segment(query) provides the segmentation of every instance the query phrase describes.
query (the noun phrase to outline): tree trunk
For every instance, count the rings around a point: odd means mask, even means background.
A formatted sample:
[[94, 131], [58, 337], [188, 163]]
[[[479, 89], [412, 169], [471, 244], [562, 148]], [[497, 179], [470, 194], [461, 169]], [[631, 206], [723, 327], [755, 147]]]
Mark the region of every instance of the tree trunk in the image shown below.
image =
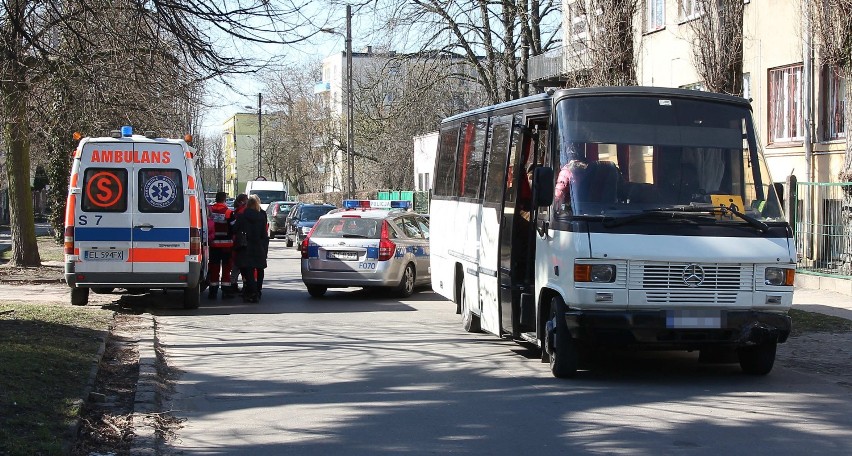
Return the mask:
[[[27, 97], [26, 90], [3, 91], [6, 115], [5, 140], [8, 148], [6, 164], [9, 189], [10, 221], [12, 240], [12, 247], [9, 266], [40, 266], [41, 262], [35, 232], [32, 193], [30, 183], [30, 163], [26, 103]], [[15, 74], [14, 70], [6, 75]]]

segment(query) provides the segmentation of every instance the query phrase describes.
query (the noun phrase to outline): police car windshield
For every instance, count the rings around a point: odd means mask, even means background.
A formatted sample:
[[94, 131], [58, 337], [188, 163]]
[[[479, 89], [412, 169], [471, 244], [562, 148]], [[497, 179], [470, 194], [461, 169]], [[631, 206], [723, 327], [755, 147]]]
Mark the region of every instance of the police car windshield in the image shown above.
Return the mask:
[[258, 196], [262, 204], [268, 204], [276, 201], [280, 201], [286, 199], [286, 191], [270, 190], [256, 190], [251, 193]]
[[321, 206], [307, 206], [302, 209], [302, 220], [316, 220], [323, 215], [324, 215], [335, 207]]
[[317, 224], [313, 236], [319, 238], [356, 238], [379, 239], [381, 232], [381, 224], [382, 220], [375, 219], [355, 218], [343, 217], [345, 218], [333, 218], [320, 220]]

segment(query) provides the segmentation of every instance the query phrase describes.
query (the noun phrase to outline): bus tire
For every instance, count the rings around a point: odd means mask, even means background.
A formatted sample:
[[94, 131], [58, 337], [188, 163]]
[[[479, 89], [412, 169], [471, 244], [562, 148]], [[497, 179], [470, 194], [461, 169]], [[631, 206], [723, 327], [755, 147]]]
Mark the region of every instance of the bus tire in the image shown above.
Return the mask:
[[112, 293], [115, 289], [114, 287], [93, 287], [92, 286], [91, 291], [97, 294], [108, 294]]
[[200, 306], [201, 293], [201, 289], [200, 284], [196, 284], [195, 286], [184, 289], [183, 304], [184, 309], [196, 309]]
[[71, 304], [77, 306], [83, 306], [87, 305], [89, 296], [89, 288], [76, 287], [71, 289]]
[[465, 331], [471, 333], [475, 333], [480, 332], [481, 326], [479, 316], [474, 314], [471, 309], [470, 306], [466, 291], [465, 282], [463, 277], [460, 286], [460, 301], [462, 321], [462, 326]]
[[752, 346], [740, 347], [737, 351], [740, 366], [744, 373], [752, 375], [766, 375], [772, 370], [775, 360], [777, 345], [776, 341]]
[[572, 338], [567, 326], [564, 316], [566, 307], [561, 297], [557, 296], [552, 299], [550, 307], [550, 318], [546, 325], [545, 346], [552, 374], [558, 378], [570, 378], [575, 376], [579, 362], [579, 351], [576, 343]]
[[324, 286], [314, 285], [306, 285], [309, 295], [314, 298], [322, 298], [325, 294], [328, 288]]
[[413, 265], [409, 263], [406, 266], [399, 284], [395, 287], [395, 291], [398, 296], [404, 298], [410, 297], [413, 294], [416, 275]]

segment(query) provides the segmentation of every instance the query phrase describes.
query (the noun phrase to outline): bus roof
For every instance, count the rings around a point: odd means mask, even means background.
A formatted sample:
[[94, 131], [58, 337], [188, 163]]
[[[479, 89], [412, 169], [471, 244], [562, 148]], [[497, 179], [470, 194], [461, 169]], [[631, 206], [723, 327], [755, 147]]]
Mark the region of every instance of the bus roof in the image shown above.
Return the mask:
[[594, 87], [551, 90], [545, 93], [534, 95], [480, 108], [454, 115], [443, 120], [442, 124], [481, 114], [521, 105], [541, 103], [553, 98], [557, 100], [575, 96], [657, 96], [698, 99], [735, 104], [751, 109], [750, 101], [741, 97], [718, 93], [676, 88], [641, 86], [609, 86], [605, 87]]

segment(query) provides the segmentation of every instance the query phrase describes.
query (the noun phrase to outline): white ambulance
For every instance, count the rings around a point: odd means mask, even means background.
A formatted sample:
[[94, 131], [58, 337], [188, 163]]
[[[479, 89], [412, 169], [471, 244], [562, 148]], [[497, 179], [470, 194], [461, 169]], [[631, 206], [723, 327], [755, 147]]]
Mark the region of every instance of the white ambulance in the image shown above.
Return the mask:
[[100, 294], [116, 290], [183, 289], [185, 308], [198, 308], [207, 272], [207, 240], [206, 207], [203, 188], [194, 158], [194, 149], [188, 146], [187, 140], [156, 138], [154, 134], [134, 135], [132, 128], [125, 126], [119, 131], [112, 131], [111, 137], [83, 138], [74, 153], [66, 210], [64, 241], [66, 281], [71, 288], [71, 304], [87, 305], [90, 290]]

